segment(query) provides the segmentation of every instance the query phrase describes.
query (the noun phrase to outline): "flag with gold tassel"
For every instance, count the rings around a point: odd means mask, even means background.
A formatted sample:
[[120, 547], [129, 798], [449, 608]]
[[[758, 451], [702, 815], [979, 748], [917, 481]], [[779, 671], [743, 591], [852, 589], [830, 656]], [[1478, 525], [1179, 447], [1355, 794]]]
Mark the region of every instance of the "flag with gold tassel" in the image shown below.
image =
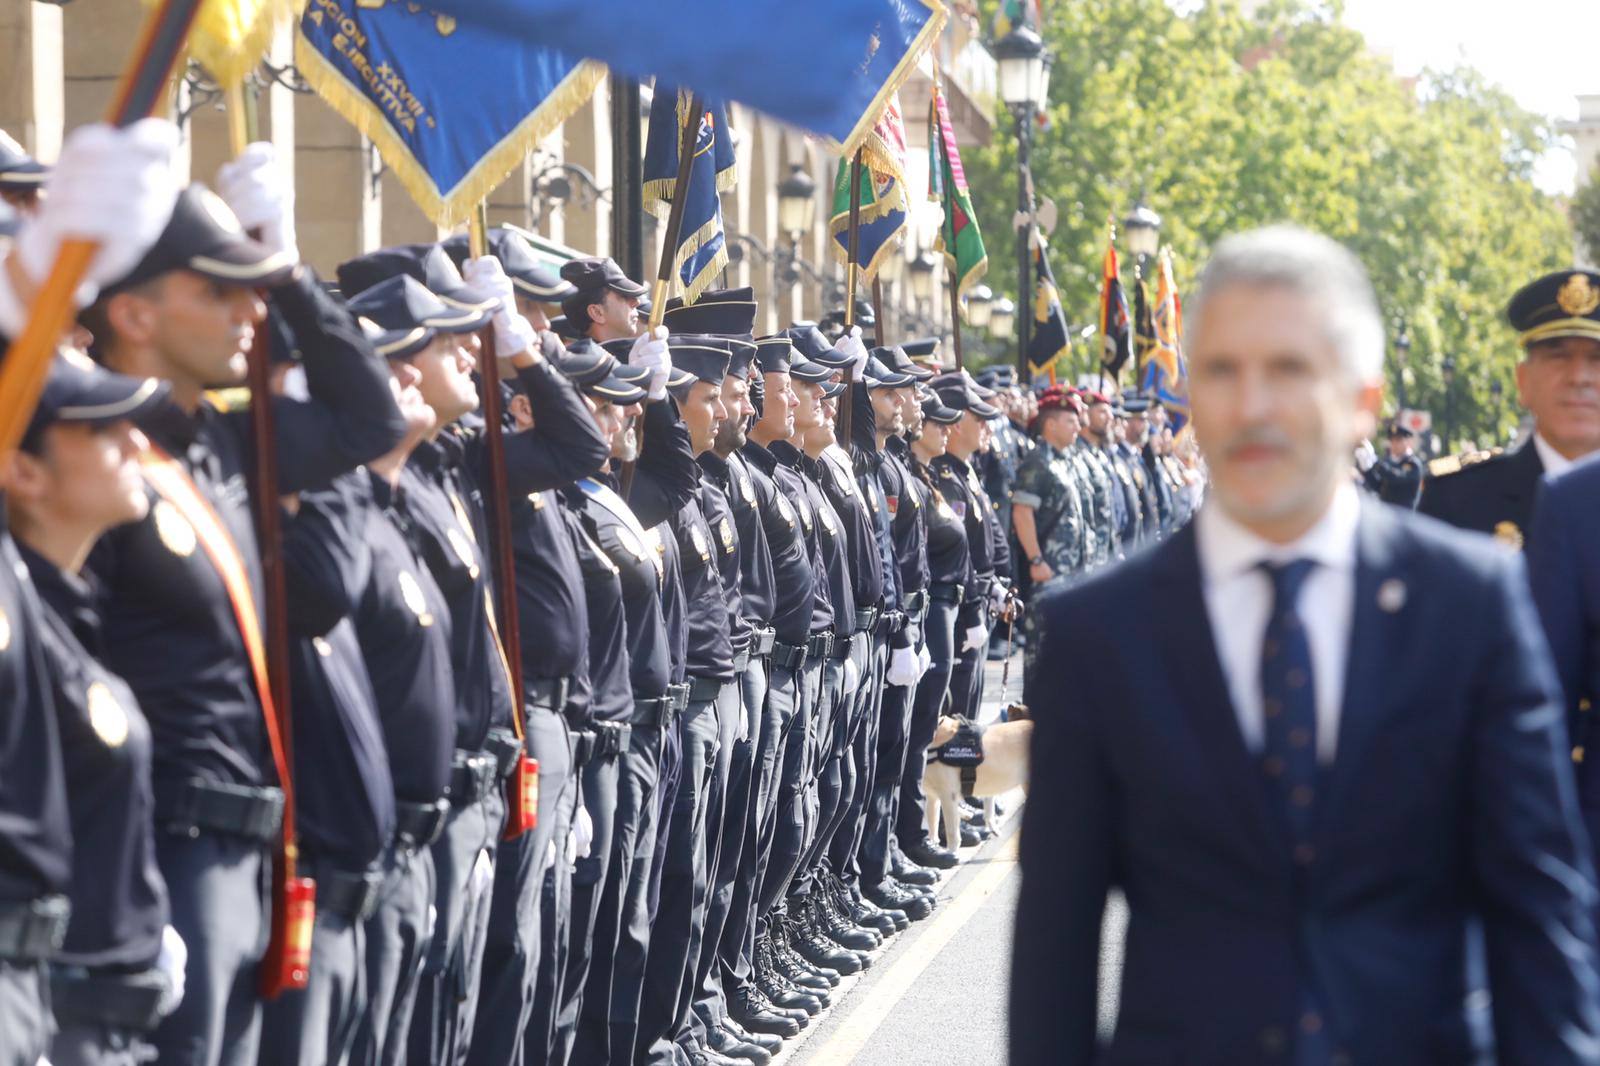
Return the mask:
[[719, 194], [735, 187], [735, 150], [725, 107], [703, 102], [699, 114], [694, 113], [694, 94], [658, 86], [646, 140], [643, 164], [643, 207], [665, 221], [671, 214], [682, 140], [691, 123], [696, 127], [694, 154], [684, 193], [685, 207], [673, 257], [674, 274], [682, 288], [685, 304], [692, 304], [729, 262]]
[[1032, 241], [1035, 288], [1032, 310], [1034, 321], [1030, 335], [1027, 355], [1034, 377], [1052, 371], [1061, 356], [1071, 354], [1070, 337], [1068, 326], [1047, 254], [1047, 241], [1041, 232], [1034, 228]]
[[[861, 181], [857, 193], [859, 212], [857, 257], [865, 278], [870, 279], [886, 259], [895, 252], [907, 222], [909, 206], [905, 178], [906, 135], [897, 93], [891, 99], [862, 145]], [[843, 157], [840, 161], [835, 182], [830, 224], [834, 252], [841, 262], [848, 264], [851, 160]]]
[[1167, 407], [1174, 431], [1181, 430], [1187, 422], [1189, 408], [1187, 367], [1182, 348], [1182, 320], [1181, 303], [1173, 277], [1170, 250], [1163, 248], [1160, 254], [1155, 305], [1151, 316], [1155, 339], [1145, 366], [1141, 386]]

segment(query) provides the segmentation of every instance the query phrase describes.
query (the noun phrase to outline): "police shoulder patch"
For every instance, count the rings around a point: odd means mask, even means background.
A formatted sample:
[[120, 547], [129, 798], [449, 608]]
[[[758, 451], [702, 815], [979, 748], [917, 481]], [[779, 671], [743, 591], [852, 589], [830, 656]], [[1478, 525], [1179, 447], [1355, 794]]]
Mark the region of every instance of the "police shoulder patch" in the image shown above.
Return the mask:
[[86, 704], [90, 725], [103, 743], [112, 748], [119, 747], [127, 740], [129, 724], [126, 712], [110, 688], [102, 682], [97, 681], [90, 684], [86, 693]]
[[731, 554], [736, 548], [733, 530], [730, 520], [727, 516], [723, 516], [720, 521], [718, 530], [724, 554]]

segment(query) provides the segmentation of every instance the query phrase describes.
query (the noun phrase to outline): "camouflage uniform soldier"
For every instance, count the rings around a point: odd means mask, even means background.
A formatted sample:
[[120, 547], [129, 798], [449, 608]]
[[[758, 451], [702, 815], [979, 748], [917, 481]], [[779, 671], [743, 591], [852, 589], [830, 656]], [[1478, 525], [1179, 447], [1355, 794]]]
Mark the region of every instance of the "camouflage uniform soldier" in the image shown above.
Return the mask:
[[[1039, 444], [1021, 463], [1012, 495], [1012, 523], [1032, 581], [1036, 600], [1071, 584], [1090, 567], [1096, 544], [1080, 489], [1081, 479], [1074, 447], [1081, 431], [1082, 406], [1077, 397], [1055, 387], [1041, 395], [1038, 420]], [[1027, 661], [1030, 668], [1037, 641], [1031, 638], [1033, 621], [1041, 612], [1029, 611], [1025, 619]]]
[[[1081, 434], [1070, 448], [1077, 463], [1084, 493], [1084, 506], [1094, 541], [1093, 553], [1091, 561], [1093, 566], [1103, 565], [1120, 557], [1120, 547], [1116, 507], [1114, 503], [1114, 476], [1104, 454]], [[1074, 393], [1073, 397], [1084, 409], [1086, 418], [1086, 405], [1082, 394]]]

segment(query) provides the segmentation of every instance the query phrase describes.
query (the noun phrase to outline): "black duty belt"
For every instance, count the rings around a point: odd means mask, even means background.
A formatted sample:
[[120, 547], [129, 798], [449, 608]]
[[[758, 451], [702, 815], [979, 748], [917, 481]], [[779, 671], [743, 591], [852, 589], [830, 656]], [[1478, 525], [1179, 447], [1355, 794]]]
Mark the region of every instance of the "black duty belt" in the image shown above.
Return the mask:
[[854, 634], [848, 637], [842, 637], [836, 634], [834, 640], [829, 657], [840, 661], [848, 659], [854, 644]]
[[691, 686], [687, 681], [675, 684], [669, 685], [669, 692], [673, 697], [673, 705], [674, 711], [680, 714], [687, 709], [690, 696]]
[[190, 780], [182, 782], [158, 783], [155, 788], [155, 824], [165, 831], [193, 837], [204, 831], [232, 835], [263, 844], [276, 840], [280, 832], [283, 812], [283, 794], [278, 788], [260, 788]]
[[628, 748], [631, 737], [632, 727], [630, 723], [616, 722], [594, 722], [590, 728], [595, 732], [595, 741], [594, 758], [611, 758], [619, 755]]
[[958, 583], [939, 583], [933, 585], [929, 590], [929, 597], [931, 602], [959, 605], [965, 601], [965, 587]]
[[555, 678], [524, 679], [525, 701], [533, 705], [560, 712], [565, 708], [571, 686], [571, 678], [563, 676]]
[[[58, 1024], [103, 1025], [114, 1029], [149, 1032], [161, 1021], [160, 1006], [169, 986], [168, 977], [154, 969], [136, 973], [97, 972], [75, 967], [51, 967], [51, 1008]], [[318, 902], [321, 906], [321, 887], [319, 882]]]
[[665, 730], [669, 725], [676, 708], [675, 696], [669, 691], [667, 695], [646, 698], [635, 695], [633, 703], [633, 712], [631, 723], [636, 726], [650, 726]]
[[878, 623], [883, 612], [880, 607], [873, 607], [859, 609], [856, 613], [856, 631], [860, 632], [873, 630]]
[[690, 687], [689, 696], [689, 703], [694, 703], [715, 701], [720, 695], [727, 682], [715, 679], [699, 677], [690, 677], [689, 682]]
[[782, 668], [798, 673], [804, 666], [808, 657], [807, 645], [790, 645], [775, 641], [771, 654], [771, 661], [773, 666]]
[[586, 766], [595, 751], [596, 735], [590, 726], [580, 729], [573, 728], [570, 732], [572, 747], [572, 770], [576, 772]]
[[987, 599], [995, 583], [995, 578], [993, 574], [979, 575], [974, 580], [977, 590], [977, 594], [975, 598], [981, 600]]
[[396, 801], [396, 817], [395, 842], [398, 847], [407, 850], [417, 850], [431, 845], [438, 837], [444, 825], [450, 806], [448, 798], [442, 798], [430, 804]]
[[907, 619], [906, 613], [898, 611], [884, 611], [879, 617], [873, 631], [874, 637], [897, 634], [904, 629]]
[[756, 627], [753, 633], [750, 648], [750, 652], [753, 657], [767, 657], [771, 656], [776, 645], [775, 629], [771, 627]]
[[524, 752], [523, 743], [511, 730], [497, 727], [490, 730], [485, 742], [485, 753], [495, 761], [495, 774], [498, 780], [505, 780], [515, 768], [518, 757]]
[[63, 942], [70, 913], [70, 902], [66, 896], [46, 896], [23, 902], [0, 902], [0, 959], [14, 962], [29, 963], [41, 961], [54, 954]]
[[384, 879], [383, 870], [373, 867], [360, 871], [347, 870], [307, 855], [302, 861], [301, 871], [315, 881], [317, 910], [355, 921], [361, 921], [369, 917], [376, 905]]
[[456, 807], [465, 807], [477, 802], [491, 793], [498, 783], [498, 765], [496, 757], [485, 752], [475, 752], [458, 749], [453, 753], [450, 780], [448, 791], [450, 803]]
[[904, 612], [908, 617], [919, 617], [926, 611], [929, 601], [929, 595], [927, 589], [919, 589], [906, 593], [903, 598]]
[[814, 661], [829, 658], [835, 643], [835, 638], [832, 631], [825, 631], [813, 635], [809, 638], [806, 647], [808, 661]]

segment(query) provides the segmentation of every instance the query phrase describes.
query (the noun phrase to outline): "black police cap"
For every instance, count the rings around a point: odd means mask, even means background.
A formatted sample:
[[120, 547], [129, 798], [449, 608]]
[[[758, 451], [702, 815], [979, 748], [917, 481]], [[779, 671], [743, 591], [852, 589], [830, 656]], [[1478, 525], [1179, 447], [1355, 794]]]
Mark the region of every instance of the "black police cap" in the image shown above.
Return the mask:
[[691, 304], [685, 304], [680, 296], [669, 300], [664, 311], [663, 323], [673, 334], [702, 334], [735, 337], [750, 337], [753, 333], [757, 309], [753, 287], [707, 291]]
[[23, 440], [25, 450], [37, 451], [41, 433], [50, 425], [61, 424], [109, 425], [124, 420], [135, 421], [157, 408], [169, 394], [171, 385], [153, 378], [137, 378], [109, 371], [74, 349], [61, 349], [53, 361]]
[[728, 371], [731, 355], [730, 342], [725, 338], [696, 334], [669, 336], [668, 340], [671, 357], [675, 368], [682, 368], [698, 380], [720, 386]]
[[[630, 374], [635, 370], [628, 362], [636, 337], [614, 339], [602, 342], [598, 345], [613, 356], [623, 368], [627, 368]], [[667, 382], [667, 389], [678, 389], [695, 381], [695, 376], [683, 368], [674, 365], [670, 371]], [[587, 338], [582, 338], [567, 347], [569, 351], [593, 345], [597, 342]], [[651, 372], [646, 367], [643, 378], [647, 381]]]
[[131, 271], [100, 291], [103, 298], [176, 270], [189, 270], [215, 282], [244, 286], [271, 286], [288, 279], [297, 264], [287, 252], [275, 252], [247, 236], [234, 213], [220, 197], [201, 184], [193, 183], [179, 194], [170, 219], [157, 241]]
[[814, 383], [828, 383], [836, 376], [836, 369], [808, 359], [797, 349], [791, 349], [789, 356], [789, 372], [792, 379], [799, 381]]
[[26, 192], [40, 188], [52, 172], [52, 168], [34, 158], [4, 130], [0, 130], [0, 191], [13, 192]]
[[756, 339], [755, 365], [761, 373], [789, 373], [791, 368], [790, 361], [795, 349], [786, 333]]
[[[489, 253], [497, 258], [518, 294], [542, 303], [559, 304], [577, 293], [576, 288], [562, 279], [555, 270], [540, 259], [529, 242], [521, 233], [506, 227], [499, 227], [488, 232]], [[470, 243], [467, 234], [456, 234], [446, 239], [441, 245], [454, 263], [461, 266], [470, 256]]]
[[747, 379], [758, 349], [754, 340], [739, 337], [729, 337], [730, 359], [727, 375]]
[[890, 348], [874, 348], [869, 354], [869, 358], [863, 372], [864, 383], [871, 389], [888, 389], [904, 387], [914, 384], [915, 380], [912, 376], [892, 370], [887, 364], [885, 357], [890, 355]]
[[787, 331], [795, 348], [808, 359], [834, 370], [839, 370], [849, 366], [852, 360], [836, 350], [814, 323], [796, 323]]
[[990, 419], [998, 416], [1000, 411], [987, 403], [977, 395], [968, 382], [958, 382], [942, 385], [936, 383], [935, 390], [938, 397], [945, 405], [958, 411], [968, 411], [981, 419]]
[[1542, 341], [1568, 337], [1584, 337], [1600, 340], [1600, 272], [1581, 269], [1569, 269], [1548, 274], [1525, 286], [1512, 297], [1507, 309], [1507, 317], [1524, 347]]
[[[408, 334], [418, 328], [453, 334], [473, 332], [487, 325], [493, 314], [488, 311], [449, 306], [413, 276], [402, 274], [384, 280], [361, 292], [349, 302], [350, 310], [359, 317], [368, 319], [387, 332]], [[385, 343], [397, 341], [399, 337], [388, 337]]]
[[[557, 358], [555, 365], [585, 393], [618, 405], [624, 405], [641, 402], [647, 395], [646, 390], [640, 386], [640, 368], [629, 368], [618, 362], [616, 358], [600, 346], [593, 344], [563, 351]], [[649, 371], [644, 368], [641, 375], [647, 379]]]
[[494, 311], [496, 299], [492, 294], [467, 284], [444, 248], [437, 244], [412, 244], [384, 248], [341, 264], [337, 272], [341, 288], [347, 296], [360, 293], [384, 280], [400, 275], [412, 276], [443, 302], [465, 309]]
[[937, 424], [950, 425], [960, 421], [962, 416], [962, 412], [948, 406], [942, 402], [936, 392], [921, 401], [921, 408], [924, 419]]
[[936, 372], [930, 368], [920, 365], [913, 361], [903, 345], [895, 345], [890, 347], [891, 360], [887, 362], [891, 369], [910, 376], [916, 381], [921, 382], [930, 380], [936, 376]]
[[561, 267], [560, 276], [580, 293], [589, 294], [599, 289], [608, 288], [630, 297], [641, 297], [647, 292], [646, 287], [628, 278], [615, 261], [608, 257], [580, 257], [568, 261]]
[[824, 382], [822, 385], [822, 391], [825, 398], [837, 398], [847, 392], [847, 385], [842, 382]]

